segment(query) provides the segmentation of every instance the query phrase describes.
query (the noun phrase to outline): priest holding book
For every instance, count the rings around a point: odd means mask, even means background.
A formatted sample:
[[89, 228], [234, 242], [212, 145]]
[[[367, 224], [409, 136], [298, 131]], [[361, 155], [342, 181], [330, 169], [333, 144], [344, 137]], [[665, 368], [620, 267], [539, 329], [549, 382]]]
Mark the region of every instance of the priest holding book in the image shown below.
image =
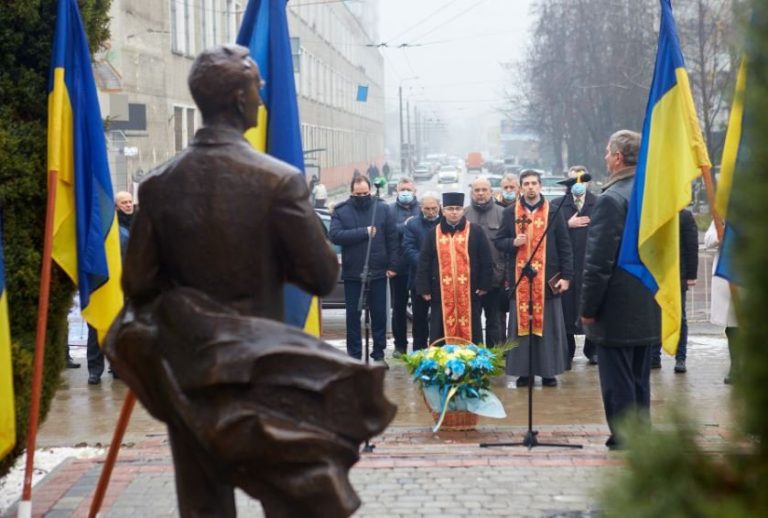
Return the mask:
[[[519, 345], [507, 353], [507, 374], [519, 377], [516, 382], [519, 388], [534, 382], [533, 376], [541, 376], [543, 386], [553, 387], [557, 385], [557, 376], [565, 370], [568, 348], [560, 294], [568, 290], [573, 276], [573, 255], [565, 221], [561, 213], [556, 213], [557, 206], [551, 206], [541, 194], [540, 174], [532, 170], [525, 170], [520, 175], [521, 197], [518, 203], [505, 209], [500, 228], [494, 241], [496, 247], [510, 258], [507, 267], [511, 287], [520, 279], [524, 267], [530, 259], [536, 274], [533, 279], [532, 302], [529, 281], [526, 277], [518, 284], [510, 301], [510, 311], [508, 336], [517, 338]], [[532, 309], [532, 334], [529, 341], [529, 305]], [[533, 355], [533, 371], [529, 372], [529, 354]], [[540, 247], [535, 247], [542, 240]]]

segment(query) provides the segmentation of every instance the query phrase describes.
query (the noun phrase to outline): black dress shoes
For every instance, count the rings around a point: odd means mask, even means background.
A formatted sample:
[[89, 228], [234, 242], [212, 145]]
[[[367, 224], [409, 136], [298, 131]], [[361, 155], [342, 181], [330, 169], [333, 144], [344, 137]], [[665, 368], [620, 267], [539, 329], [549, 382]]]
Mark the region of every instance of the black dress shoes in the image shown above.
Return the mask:
[[71, 357], [67, 357], [66, 364], [66, 368], [73, 369], [80, 368], [81, 364], [80, 363], [76, 363]]
[[557, 378], [553, 377], [549, 378], [542, 378], [542, 385], [546, 387], [556, 387], [558, 383]]
[[98, 385], [102, 382], [101, 381], [100, 377], [93, 374], [90, 374], [88, 378], [88, 384], [91, 385]]

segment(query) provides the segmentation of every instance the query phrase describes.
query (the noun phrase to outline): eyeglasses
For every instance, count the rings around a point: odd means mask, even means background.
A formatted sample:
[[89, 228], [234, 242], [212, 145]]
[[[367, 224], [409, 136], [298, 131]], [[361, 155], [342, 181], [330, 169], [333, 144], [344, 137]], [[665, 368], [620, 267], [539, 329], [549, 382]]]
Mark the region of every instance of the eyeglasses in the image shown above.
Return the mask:
[[457, 212], [463, 210], [463, 207], [453, 206], [443, 207], [443, 211], [452, 212]]

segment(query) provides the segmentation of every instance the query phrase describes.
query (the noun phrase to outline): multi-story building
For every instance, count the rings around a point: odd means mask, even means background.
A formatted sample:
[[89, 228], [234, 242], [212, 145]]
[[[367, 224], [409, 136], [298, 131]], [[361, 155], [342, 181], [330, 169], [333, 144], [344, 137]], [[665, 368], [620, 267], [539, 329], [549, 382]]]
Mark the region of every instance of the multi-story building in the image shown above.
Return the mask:
[[[112, 36], [107, 48], [96, 55], [94, 68], [101, 96], [102, 114], [107, 120], [110, 162], [115, 190], [132, 189], [143, 174], [172, 157], [189, 143], [200, 124], [200, 117], [187, 88], [187, 76], [194, 57], [203, 49], [217, 44], [235, 41], [248, 0], [113, 0], [110, 15]], [[383, 59], [377, 48], [370, 46], [375, 37], [377, 2], [369, 0], [363, 4], [340, 2], [288, 2], [288, 18], [304, 148], [308, 175], [319, 173], [321, 180], [330, 188], [346, 184], [355, 168], [365, 171], [369, 162], [381, 162], [383, 154]], [[367, 92], [367, 100], [357, 100], [359, 92]]]

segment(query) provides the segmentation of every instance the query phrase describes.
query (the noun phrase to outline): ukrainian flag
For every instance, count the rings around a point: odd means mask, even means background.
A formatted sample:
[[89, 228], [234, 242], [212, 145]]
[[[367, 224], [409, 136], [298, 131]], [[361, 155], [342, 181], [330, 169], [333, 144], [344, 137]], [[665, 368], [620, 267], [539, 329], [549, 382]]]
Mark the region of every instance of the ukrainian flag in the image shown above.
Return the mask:
[[[249, 48], [253, 58], [257, 63], [266, 86], [260, 90], [264, 105], [260, 108], [258, 126], [247, 131], [245, 136], [256, 149], [288, 163], [305, 172], [294, 77], [292, 55], [286, 13], [287, 0], [249, 0], [237, 39], [238, 44]], [[291, 285], [285, 287], [285, 318], [287, 323], [302, 328], [307, 332], [319, 336], [320, 332], [320, 323], [318, 299]]]
[[2, 225], [0, 221], [0, 403], [0, 441], [0, 461], [14, 447], [16, 440], [15, 408], [14, 401], [10, 331], [8, 316], [7, 299], [5, 289], [4, 264], [2, 233]]
[[725, 225], [718, 262], [715, 274], [732, 282], [737, 281], [732, 267], [732, 252], [734, 244], [734, 229], [727, 218], [734, 176], [735, 171], [743, 159], [742, 134], [744, 115], [744, 97], [747, 79], [747, 65], [746, 58], [743, 58], [737, 75], [736, 86], [729, 119], [721, 162], [721, 169], [716, 196], [715, 208], [718, 215], [725, 221]]
[[48, 110], [48, 171], [59, 173], [56, 188], [53, 230], [53, 258], [78, 287], [81, 307], [85, 320], [97, 330], [99, 339], [103, 341], [106, 333], [124, 303], [120, 285], [121, 271], [121, 259], [119, 245], [119, 233], [108, 166], [105, 137], [91, 65], [91, 57], [76, 0], [59, 0], [52, 60]]
[[680, 332], [681, 312], [681, 299], [679, 241], [679, 212], [691, 202], [691, 182], [701, 174], [701, 169], [710, 165], [706, 147], [701, 133], [669, 0], [661, 0], [661, 22], [655, 68], [644, 122], [641, 147], [636, 170], [636, 175], [619, 256], [619, 266], [636, 276], [654, 294], [662, 313], [662, 346], [670, 355], [676, 352]]

